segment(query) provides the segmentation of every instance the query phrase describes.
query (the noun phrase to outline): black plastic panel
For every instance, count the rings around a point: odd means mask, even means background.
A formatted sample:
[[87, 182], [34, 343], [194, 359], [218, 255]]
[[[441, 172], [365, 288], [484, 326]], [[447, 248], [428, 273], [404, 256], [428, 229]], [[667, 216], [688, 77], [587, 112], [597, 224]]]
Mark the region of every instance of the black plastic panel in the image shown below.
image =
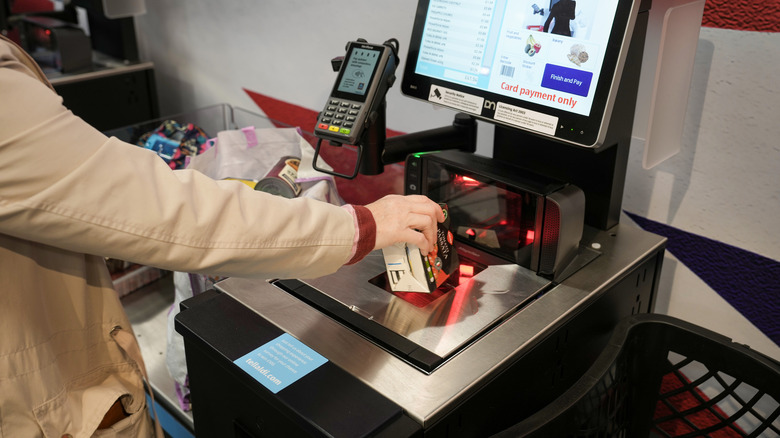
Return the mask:
[[329, 361], [276, 394], [272, 393], [233, 363], [238, 358], [283, 334], [281, 330], [229, 296], [215, 291], [208, 291], [195, 297], [192, 303], [185, 301], [183, 305], [184, 310], [176, 316], [176, 329], [184, 338], [192, 394], [195, 429], [197, 437], [357, 436], [368, 436], [379, 431], [401, 429], [408, 432], [415, 430], [416, 423], [404, 415], [400, 407], [359, 380]]
[[352, 311], [342, 304], [299, 280], [277, 280], [273, 284], [277, 286], [343, 324], [372, 340], [404, 360], [427, 372], [431, 372], [443, 362], [443, 358], [388, 329]]

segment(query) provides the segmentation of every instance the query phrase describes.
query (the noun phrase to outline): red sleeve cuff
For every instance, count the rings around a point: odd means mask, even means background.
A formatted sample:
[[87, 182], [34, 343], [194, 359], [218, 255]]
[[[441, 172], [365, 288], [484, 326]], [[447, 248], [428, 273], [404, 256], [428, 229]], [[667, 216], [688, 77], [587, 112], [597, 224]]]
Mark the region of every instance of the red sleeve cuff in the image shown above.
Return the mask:
[[362, 259], [373, 250], [376, 242], [376, 224], [370, 210], [363, 206], [353, 205], [353, 207], [358, 226], [358, 239], [355, 253], [347, 264], [354, 264]]

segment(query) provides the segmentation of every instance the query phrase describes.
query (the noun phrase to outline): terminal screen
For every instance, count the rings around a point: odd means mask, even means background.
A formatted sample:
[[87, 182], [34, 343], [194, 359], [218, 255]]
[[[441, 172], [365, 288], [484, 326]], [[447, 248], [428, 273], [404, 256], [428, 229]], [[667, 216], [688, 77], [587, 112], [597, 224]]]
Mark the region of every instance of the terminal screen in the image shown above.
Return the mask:
[[586, 144], [599, 132], [602, 119], [615, 90], [613, 85], [628, 29], [632, 25], [633, 2], [613, 0], [420, 0], [402, 88], [406, 94], [503, 124], [552, 136], [567, 134], [567, 139]]
[[342, 68], [341, 76], [338, 82], [337, 91], [358, 96], [365, 96], [366, 92], [369, 87], [371, 80], [379, 61], [381, 53], [380, 51], [362, 47], [353, 46]]

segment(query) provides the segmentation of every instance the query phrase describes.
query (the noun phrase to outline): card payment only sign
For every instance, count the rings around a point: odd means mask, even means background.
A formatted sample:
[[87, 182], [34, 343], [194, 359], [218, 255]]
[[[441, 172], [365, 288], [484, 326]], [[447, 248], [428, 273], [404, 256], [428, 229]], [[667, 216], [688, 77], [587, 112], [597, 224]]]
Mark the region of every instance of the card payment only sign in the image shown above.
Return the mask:
[[284, 334], [245, 355], [233, 362], [273, 393], [277, 393], [327, 362], [325, 358], [289, 334]]

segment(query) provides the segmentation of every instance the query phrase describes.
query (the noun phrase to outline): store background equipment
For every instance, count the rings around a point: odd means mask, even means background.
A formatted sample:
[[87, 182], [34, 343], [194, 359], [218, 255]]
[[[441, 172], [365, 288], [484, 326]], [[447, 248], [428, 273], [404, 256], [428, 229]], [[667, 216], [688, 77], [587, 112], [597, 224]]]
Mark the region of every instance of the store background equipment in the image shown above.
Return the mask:
[[156, 119], [160, 116], [153, 63], [141, 59], [135, 29], [134, 16], [145, 13], [145, 0], [98, 0], [48, 1], [0, 0], [0, 32], [16, 42], [36, 59], [65, 106], [96, 129], [103, 131]]
[[[321, 279], [260, 281], [232, 278], [184, 303], [175, 324], [185, 339], [197, 436], [483, 436], [498, 432], [541, 409], [572, 385], [587, 369], [604, 346], [615, 323], [627, 315], [652, 312], [666, 240], [619, 221], [623, 184], [651, 4], [647, 1], [597, 2], [572, 37], [540, 33], [534, 23], [515, 20], [523, 2], [462, 2], [458, 5], [424, 0], [419, 3], [401, 88], [405, 94], [460, 111], [457, 119], [492, 121], [496, 126], [493, 159], [461, 151], [412, 155], [406, 163], [406, 193], [421, 193], [451, 206], [462, 267], [445, 289], [426, 295], [389, 292], [382, 257], [378, 252]], [[432, 142], [415, 136], [375, 143], [383, 164], [404, 160], [408, 153], [393, 153], [413, 142], [423, 150], [449, 145], [446, 139]], [[370, 125], [384, 130], [383, 105], [378, 106]], [[447, 32], [454, 28], [463, 37], [453, 52]], [[523, 51], [531, 34], [540, 51]]]

